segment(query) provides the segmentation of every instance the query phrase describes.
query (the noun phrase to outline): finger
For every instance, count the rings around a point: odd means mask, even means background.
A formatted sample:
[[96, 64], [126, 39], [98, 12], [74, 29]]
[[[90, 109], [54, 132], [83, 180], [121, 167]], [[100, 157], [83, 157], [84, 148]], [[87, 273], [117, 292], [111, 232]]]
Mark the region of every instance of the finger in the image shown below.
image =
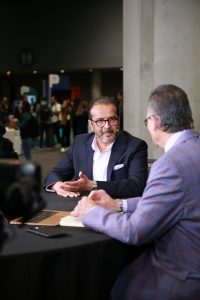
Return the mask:
[[57, 194], [64, 197], [76, 197], [80, 195], [80, 193], [78, 192], [72, 192], [61, 189], [57, 191]]
[[67, 193], [69, 197], [76, 197], [80, 196], [80, 193], [78, 192], [72, 192], [68, 191]]
[[91, 191], [88, 196], [89, 198], [95, 200], [100, 198], [100, 194], [98, 189], [97, 191]]
[[80, 214], [76, 211], [71, 211], [70, 214], [71, 215], [75, 217], [78, 217], [79, 215]]
[[65, 188], [66, 190], [72, 187], [74, 187], [78, 186], [77, 182], [79, 181], [72, 181], [70, 182], [66, 182], [65, 184]]
[[68, 196], [66, 192], [63, 190], [58, 190], [57, 193], [59, 196], [67, 197]]
[[84, 179], [88, 179], [86, 175], [81, 171], [79, 173], [80, 180], [81, 178]]

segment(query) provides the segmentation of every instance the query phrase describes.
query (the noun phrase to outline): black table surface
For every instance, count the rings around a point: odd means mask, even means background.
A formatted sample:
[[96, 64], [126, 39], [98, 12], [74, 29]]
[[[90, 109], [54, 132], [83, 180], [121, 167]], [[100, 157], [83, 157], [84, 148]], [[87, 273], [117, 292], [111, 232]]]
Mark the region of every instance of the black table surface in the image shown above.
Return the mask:
[[[11, 225], [11, 233], [8, 238], [3, 240], [0, 251], [0, 279], [1, 295], [4, 295], [3, 299], [10, 299], [14, 297], [21, 300], [29, 300], [41, 298], [51, 300], [62, 299], [79, 300], [83, 299], [92, 300], [103, 300], [109, 299], [110, 290], [118, 274], [134, 254], [135, 248], [130, 246], [125, 245], [103, 234], [85, 228], [71, 227], [63, 227], [67, 234], [66, 236], [53, 238], [47, 238], [27, 232], [27, 229], [31, 226], [25, 225], [22, 227], [15, 225]], [[53, 193], [43, 192], [47, 209], [66, 210], [72, 210], [77, 203], [78, 198], [66, 198], [60, 197]]]

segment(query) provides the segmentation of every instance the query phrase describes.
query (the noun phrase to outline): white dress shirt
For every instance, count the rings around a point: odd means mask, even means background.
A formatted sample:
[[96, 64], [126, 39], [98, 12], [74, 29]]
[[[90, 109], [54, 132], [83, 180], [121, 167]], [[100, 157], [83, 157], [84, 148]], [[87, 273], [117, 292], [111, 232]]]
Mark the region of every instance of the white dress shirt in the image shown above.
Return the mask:
[[96, 137], [94, 137], [93, 141], [91, 146], [94, 151], [93, 162], [93, 180], [100, 181], [107, 181], [107, 170], [109, 159], [111, 154], [111, 150], [114, 142], [105, 150], [102, 153], [100, 150], [97, 144]]
[[170, 137], [165, 145], [164, 149], [166, 153], [172, 146], [173, 146], [179, 137], [183, 134], [185, 130], [181, 131], [175, 133]]

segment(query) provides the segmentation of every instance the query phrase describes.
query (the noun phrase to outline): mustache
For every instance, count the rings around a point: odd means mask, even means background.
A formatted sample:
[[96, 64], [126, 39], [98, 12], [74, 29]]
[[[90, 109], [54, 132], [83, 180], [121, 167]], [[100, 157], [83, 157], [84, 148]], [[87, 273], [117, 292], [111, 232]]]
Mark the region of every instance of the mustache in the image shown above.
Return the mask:
[[102, 132], [105, 133], [114, 133], [113, 129], [111, 128], [107, 128], [109, 129], [106, 129]]
[[107, 128], [109, 129], [105, 129], [103, 132], [104, 134], [108, 133], [112, 133], [116, 135], [118, 135], [119, 131], [119, 130], [118, 128], [115, 132], [112, 128]]

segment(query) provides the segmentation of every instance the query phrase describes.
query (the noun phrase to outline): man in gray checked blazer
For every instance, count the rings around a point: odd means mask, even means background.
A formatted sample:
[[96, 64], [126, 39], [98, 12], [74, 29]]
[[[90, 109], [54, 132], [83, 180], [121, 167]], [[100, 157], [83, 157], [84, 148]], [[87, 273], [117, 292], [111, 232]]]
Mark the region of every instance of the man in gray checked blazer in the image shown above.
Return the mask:
[[112, 289], [111, 296], [113, 300], [200, 300], [200, 141], [199, 134], [193, 130], [193, 122], [192, 113], [186, 93], [181, 89], [173, 85], [162, 85], [153, 90], [149, 98], [145, 123], [155, 144], [164, 149], [165, 153], [152, 166], [146, 187], [141, 197], [133, 198], [126, 200], [113, 200], [104, 190], [92, 191], [88, 197], [83, 197], [71, 215], [82, 217], [85, 226], [94, 230], [102, 232], [124, 243], [138, 246], [147, 245], [147, 249], [123, 270], [117, 279]]

